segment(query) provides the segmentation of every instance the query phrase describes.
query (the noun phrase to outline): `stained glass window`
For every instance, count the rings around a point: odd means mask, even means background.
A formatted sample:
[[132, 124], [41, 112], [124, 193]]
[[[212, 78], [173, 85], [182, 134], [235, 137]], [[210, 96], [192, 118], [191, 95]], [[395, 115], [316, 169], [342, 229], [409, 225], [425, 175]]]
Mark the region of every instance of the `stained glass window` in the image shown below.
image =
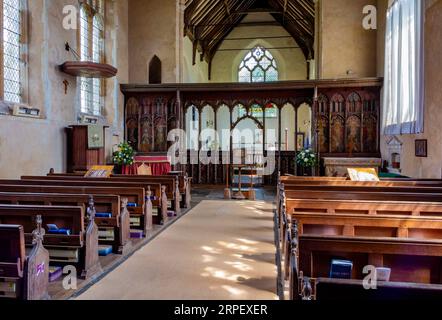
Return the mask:
[[279, 80], [279, 75], [276, 62], [274, 58], [270, 52], [263, 47], [257, 46], [250, 51], [244, 58], [239, 67], [239, 82], [270, 82]]
[[3, 72], [3, 79], [4, 83], [3, 92], [3, 97], [5, 101], [18, 103], [22, 102], [22, 96], [21, 91], [22, 85], [21, 64], [22, 66], [21, 55], [22, 22], [21, 9], [21, 0], [3, 0]]
[[[84, 61], [90, 61], [98, 63], [103, 62], [104, 52], [104, 9], [102, 0], [96, 0], [90, 4], [82, 3], [80, 14], [80, 45], [81, 59]], [[84, 113], [96, 115], [101, 115], [102, 113], [104, 103], [104, 99], [101, 93], [102, 87], [102, 79], [80, 78], [80, 90], [81, 112]]]

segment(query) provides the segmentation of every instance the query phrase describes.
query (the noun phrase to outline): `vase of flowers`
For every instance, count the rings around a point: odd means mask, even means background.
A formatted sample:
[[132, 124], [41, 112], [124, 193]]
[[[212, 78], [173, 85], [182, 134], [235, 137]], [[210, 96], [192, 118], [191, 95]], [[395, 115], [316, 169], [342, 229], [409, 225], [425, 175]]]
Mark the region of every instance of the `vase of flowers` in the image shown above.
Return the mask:
[[123, 142], [118, 145], [117, 149], [113, 154], [113, 162], [115, 166], [115, 169], [116, 173], [121, 173], [122, 169], [123, 166], [128, 165], [133, 165], [134, 161], [134, 153], [135, 153], [133, 149], [127, 142]]
[[302, 175], [308, 175], [307, 172], [310, 172], [310, 176], [313, 170], [312, 170], [317, 164], [317, 157], [315, 153], [310, 149], [306, 149], [301, 151], [297, 154], [296, 161], [297, 165], [302, 169]]

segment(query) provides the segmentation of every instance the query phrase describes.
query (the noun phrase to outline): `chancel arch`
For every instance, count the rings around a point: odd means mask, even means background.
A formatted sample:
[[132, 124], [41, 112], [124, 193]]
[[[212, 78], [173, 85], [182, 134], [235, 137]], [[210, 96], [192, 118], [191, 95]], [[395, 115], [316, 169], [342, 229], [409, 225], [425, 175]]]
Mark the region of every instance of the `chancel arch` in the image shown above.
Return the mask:
[[256, 119], [248, 116], [238, 121], [232, 128], [232, 139], [233, 157], [241, 157], [242, 154], [248, 154], [248, 163], [256, 163], [256, 160], [262, 155], [263, 147], [263, 128]]

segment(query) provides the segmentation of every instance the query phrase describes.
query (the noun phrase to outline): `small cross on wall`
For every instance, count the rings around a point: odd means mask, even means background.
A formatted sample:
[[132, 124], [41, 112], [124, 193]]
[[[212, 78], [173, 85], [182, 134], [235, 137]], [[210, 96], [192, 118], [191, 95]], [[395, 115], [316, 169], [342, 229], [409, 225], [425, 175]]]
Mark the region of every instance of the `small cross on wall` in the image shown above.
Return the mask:
[[69, 82], [65, 79], [63, 82], [64, 86], [64, 90], [66, 96], [67, 93], [68, 87], [69, 86]]

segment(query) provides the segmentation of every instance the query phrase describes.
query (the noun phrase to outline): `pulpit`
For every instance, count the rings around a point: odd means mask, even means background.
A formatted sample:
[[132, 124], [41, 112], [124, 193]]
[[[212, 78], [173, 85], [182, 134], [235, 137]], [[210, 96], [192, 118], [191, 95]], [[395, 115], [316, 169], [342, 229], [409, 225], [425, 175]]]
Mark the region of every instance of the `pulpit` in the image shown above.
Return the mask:
[[105, 129], [108, 127], [97, 125], [74, 125], [66, 128], [68, 141], [67, 155], [68, 161], [68, 172], [82, 171], [86, 171], [95, 165], [105, 165], [106, 160], [105, 157]]

